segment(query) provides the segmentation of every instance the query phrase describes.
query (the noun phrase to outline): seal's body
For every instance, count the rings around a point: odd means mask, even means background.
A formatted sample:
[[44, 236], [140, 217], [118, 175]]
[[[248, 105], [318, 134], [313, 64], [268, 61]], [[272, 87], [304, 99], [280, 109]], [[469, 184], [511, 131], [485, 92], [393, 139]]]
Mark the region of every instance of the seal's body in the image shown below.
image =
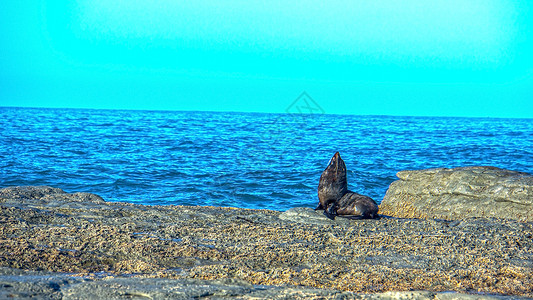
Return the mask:
[[343, 217], [355, 219], [373, 218], [377, 218], [378, 207], [377, 203], [371, 198], [367, 196], [362, 195], [349, 191], [334, 204], [330, 206], [328, 213], [330, 215], [337, 215]]
[[377, 217], [378, 208], [377, 204], [372, 198], [349, 191], [347, 187], [347, 176], [345, 163], [341, 158], [339, 152], [336, 152], [330, 161], [327, 167], [321, 175], [318, 187], [318, 192], [319, 204], [315, 210], [324, 210], [324, 215], [333, 220], [335, 216], [339, 216], [356, 219], [369, 218], [373, 218]]
[[333, 203], [337, 202], [348, 191], [347, 184], [346, 166], [344, 162], [341, 158], [339, 152], [336, 152], [330, 161], [327, 167], [321, 175], [318, 187], [318, 194], [319, 202], [318, 207], [314, 210], [323, 210], [327, 211], [328, 207]]

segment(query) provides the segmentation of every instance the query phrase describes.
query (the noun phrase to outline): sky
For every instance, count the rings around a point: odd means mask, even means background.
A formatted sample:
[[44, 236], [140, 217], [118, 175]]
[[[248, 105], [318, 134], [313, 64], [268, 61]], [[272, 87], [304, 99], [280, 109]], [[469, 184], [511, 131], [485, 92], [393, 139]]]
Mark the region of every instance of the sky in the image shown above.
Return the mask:
[[533, 2], [526, 0], [389, 0], [273, 1], [87, 0], [17, 0], [0, 3], [0, 106], [213, 111], [284, 112], [302, 92], [306, 92], [325, 113], [367, 115], [452, 116], [533, 118]]

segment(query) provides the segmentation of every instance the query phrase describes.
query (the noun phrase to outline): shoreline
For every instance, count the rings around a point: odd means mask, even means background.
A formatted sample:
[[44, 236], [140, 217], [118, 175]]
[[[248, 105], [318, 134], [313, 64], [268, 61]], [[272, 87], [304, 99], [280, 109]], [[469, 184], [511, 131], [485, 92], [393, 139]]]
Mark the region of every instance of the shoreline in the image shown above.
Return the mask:
[[[266, 286], [266, 290], [301, 292], [310, 296], [357, 298], [359, 294], [376, 295], [383, 293], [422, 291], [428, 298], [453, 292], [482, 297], [501, 295], [533, 297], [533, 223], [491, 218], [470, 218], [456, 221], [388, 218], [373, 220], [353, 220], [338, 218], [333, 222], [310, 208], [298, 208], [283, 212], [266, 210], [196, 206], [154, 206], [117, 202], [107, 202], [95, 195], [86, 193], [66, 193], [58, 189], [43, 187], [31, 187], [17, 192], [0, 189], [0, 268], [0, 280], [6, 281], [6, 270], [14, 270], [75, 274], [74, 278], [84, 278], [83, 285], [109, 282], [125, 277], [139, 281], [153, 279], [180, 282], [237, 280], [233, 285], [252, 293], [261, 293], [256, 286]], [[98, 278], [97, 273], [111, 275], [106, 279]]]

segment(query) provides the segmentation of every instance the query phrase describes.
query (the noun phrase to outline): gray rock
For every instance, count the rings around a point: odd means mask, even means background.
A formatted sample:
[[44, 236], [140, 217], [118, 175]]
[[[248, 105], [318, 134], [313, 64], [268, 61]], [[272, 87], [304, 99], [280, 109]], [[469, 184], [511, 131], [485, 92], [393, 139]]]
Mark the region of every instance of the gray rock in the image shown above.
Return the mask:
[[462, 167], [451, 169], [442, 168], [413, 171], [402, 171], [396, 174], [400, 179], [391, 184], [380, 206], [380, 212], [385, 215], [406, 218], [417, 218], [430, 219], [434, 218], [447, 219], [461, 219], [469, 217], [492, 217], [512, 219], [523, 221], [533, 221], [533, 176], [529, 174], [501, 169], [493, 167]]
[[292, 221], [298, 223], [321, 225], [344, 224], [349, 224], [350, 220], [345, 218], [339, 217], [334, 220], [329, 219], [324, 215], [323, 210], [315, 210], [311, 208], [305, 207], [296, 207], [288, 210], [279, 215], [279, 218], [283, 220]]
[[507, 300], [518, 299], [526, 299], [525, 297], [507, 296], [473, 295], [449, 292], [443, 293], [424, 291], [390, 292], [370, 294], [361, 294], [349, 292], [343, 292], [331, 289], [321, 289], [296, 286], [254, 286], [242, 280], [234, 279], [207, 280], [193, 279], [134, 278], [122, 278], [112, 277], [100, 279], [91, 279], [71, 276], [60, 273], [44, 273], [23, 271], [1, 267], [0, 272], [0, 299], [14, 298], [19, 299], [63, 299], [67, 300], [96, 299], [195, 299], [199, 298], [216, 299], [236, 298], [241, 299], [367, 299], [383, 300], [402, 299], [424, 300], [429, 299], [435, 300], [474, 299], [484, 300], [497, 299]]
[[102, 203], [104, 200], [99, 196], [91, 193], [79, 192], [71, 194], [67, 193], [61, 189], [47, 186], [18, 186], [14, 187], [9, 187], [0, 189], [0, 201], [8, 199], [11, 200], [42, 199], [44, 200], [53, 198], [57, 198], [68, 199], [72, 201], [83, 202], [91, 201], [92, 202]]
[[64, 290], [64, 299], [121, 299], [128, 298], [151, 299], [192, 299], [204, 297], [233, 297], [250, 293], [253, 288], [253, 286], [243, 281], [237, 280], [217, 280], [209, 281], [193, 279], [177, 279], [143, 278], [112, 278], [110, 279], [99, 280], [71, 286]]
[[72, 193], [68, 193], [60, 189], [47, 186], [17, 186], [0, 189], [0, 203], [23, 203], [28, 200], [32, 200], [32, 204], [45, 205], [51, 207], [74, 208], [79, 208], [84, 209], [93, 204], [93, 205], [104, 204], [105, 202], [100, 196], [90, 193], [82, 192]]
[[83, 282], [84, 279], [77, 277], [66, 276], [62, 274], [26, 271], [8, 268], [0, 268], [0, 299], [9, 299], [13, 298], [18, 299], [62, 299], [62, 294], [61, 289], [66, 286]]

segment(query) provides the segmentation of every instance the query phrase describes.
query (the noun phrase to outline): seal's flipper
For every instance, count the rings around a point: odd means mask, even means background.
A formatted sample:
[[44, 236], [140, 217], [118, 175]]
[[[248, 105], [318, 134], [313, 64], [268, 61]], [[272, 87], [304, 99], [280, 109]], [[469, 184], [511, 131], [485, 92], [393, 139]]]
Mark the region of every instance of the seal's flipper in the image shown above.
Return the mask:
[[317, 207], [314, 209], [315, 211], [318, 210], [324, 210], [324, 208], [320, 202]]
[[333, 203], [334, 204], [330, 204], [327, 209], [324, 210], [324, 214], [329, 218], [333, 220], [334, 220], [335, 216], [337, 215], [336, 208], [335, 204]]
[[332, 220], [336, 219], [335, 218], [335, 215], [330, 214], [328, 211], [329, 210], [324, 210], [324, 215], [328, 218]]

